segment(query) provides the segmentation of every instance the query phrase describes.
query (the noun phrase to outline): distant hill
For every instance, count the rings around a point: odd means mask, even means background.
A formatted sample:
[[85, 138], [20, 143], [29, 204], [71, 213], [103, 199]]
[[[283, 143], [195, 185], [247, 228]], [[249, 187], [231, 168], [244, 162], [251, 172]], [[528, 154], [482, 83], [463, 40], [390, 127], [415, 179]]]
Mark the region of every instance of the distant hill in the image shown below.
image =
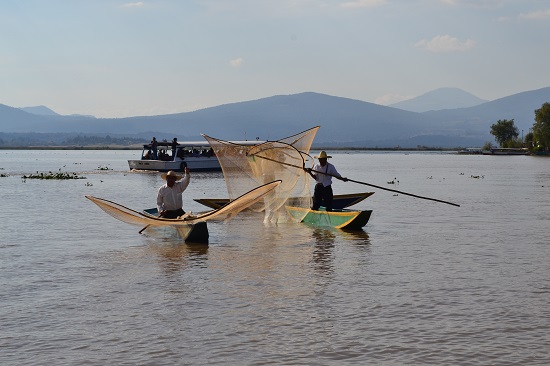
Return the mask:
[[477, 97], [465, 91], [458, 88], [439, 88], [414, 98], [389, 105], [392, 107], [415, 112], [421, 112], [432, 111], [447, 109], [465, 108], [475, 106], [487, 102], [487, 101]]
[[27, 125], [32, 125], [41, 123], [43, 116], [37, 115], [24, 111], [20, 109], [0, 104], [0, 131], [5, 132], [12, 132], [12, 130], [17, 130], [17, 125], [21, 123]]
[[24, 107], [18, 108], [26, 112], [37, 115], [52, 116], [59, 116], [59, 114], [57, 113], [45, 106], [42, 105], [40, 106]]
[[420, 145], [435, 147], [455, 147], [478, 146], [493, 139], [489, 132], [491, 125], [500, 119], [514, 119], [518, 129], [527, 131], [534, 123], [534, 110], [540, 108], [543, 103], [550, 101], [550, 87], [521, 93], [471, 107], [433, 111], [418, 113], [351, 99], [310, 92], [290, 95], [280, 95], [254, 100], [217, 106], [192, 112], [155, 116], [120, 118], [91, 118], [80, 116], [52, 116], [34, 115], [16, 108], [0, 105], [0, 133], [57, 133], [122, 136], [133, 137], [144, 136], [144, 144], [154, 135], [157, 139], [202, 140], [201, 133], [228, 140], [251, 140], [257, 137], [263, 140], [276, 140], [302, 131], [317, 125], [321, 126], [313, 145], [320, 146], [379, 147], [416, 147]]
[[533, 125], [535, 115], [534, 111], [539, 108], [546, 102], [550, 102], [550, 87], [524, 92], [485, 103], [474, 107], [449, 110], [435, 111], [427, 112], [423, 114], [431, 119], [437, 119], [446, 121], [442, 125], [447, 131], [450, 129], [458, 129], [465, 131], [474, 129], [479, 129], [480, 126], [488, 131], [491, 125], [501, 119], [514, 119], [515, 124], [518, 129], [526, 134]]

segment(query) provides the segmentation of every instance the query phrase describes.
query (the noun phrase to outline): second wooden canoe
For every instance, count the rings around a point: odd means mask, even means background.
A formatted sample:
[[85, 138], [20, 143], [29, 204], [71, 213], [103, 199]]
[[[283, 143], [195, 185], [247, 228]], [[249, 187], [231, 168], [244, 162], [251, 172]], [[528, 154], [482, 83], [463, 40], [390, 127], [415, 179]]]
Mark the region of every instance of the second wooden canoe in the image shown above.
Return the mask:
[[301, 222], [307, 223], [316, 226], [334, 227], [335, 228], [342, 229], [359, 230], [366, 225], [369, 220], [373, 210], [367, 210], [357, 211], [341, 209], [328, 212], [324, 210], [313, 210], [305, 208], [290, 206], [286, 206], [288, 213], [296, 219], [302, 218]]
[[[354, 193], [348, 194], [334, 195], [333, 202], [333, 209], [343, 209], [354, 205], [371, 196], [375, 192], [363, 192], [361, 193]], [[201, 199], [194, 199], [195, 201], [200, 203], [208, 207], [215, 209], [222, 207], [229, 202], [229, 199], [223, 198], [205, 198]], [[289, 204], [292, 205], [291, 198]]]

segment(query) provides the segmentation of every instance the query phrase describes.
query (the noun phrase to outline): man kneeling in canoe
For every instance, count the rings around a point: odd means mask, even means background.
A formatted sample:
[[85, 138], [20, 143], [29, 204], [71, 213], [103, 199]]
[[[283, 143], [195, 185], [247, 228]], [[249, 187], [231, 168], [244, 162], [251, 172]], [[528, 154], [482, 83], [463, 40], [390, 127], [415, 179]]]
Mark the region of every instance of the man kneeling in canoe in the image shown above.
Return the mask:
[[348, 181], [348, 178], [342, 177], [333, 164], [328, 163], [327, 159], [332, 157], [322, 150], [318, 156], [313, 156], [320, 161], [311, 168], [306, 168], [306, 170], [317, 182], [315, 186], [314, 193], [312, 210], [318, 210], [321, 205], [325, 205], [326, 211], [332, 211], [333, 201], [333, 193], [331, 185], [333, 176], [344, 181]]
[[189, 184], [190, 180], [189, 168], [185, 166], [185, 174], [182, 180], [182, 176], [173, 171], [170, 171], [161, 175], [162, 179], [166, 180], [166, 184], [160, 187], [157, 196], [157, 207], [160, 217], [171, 219], [177, 218], [185, 214], [183, 208], [182, 194]]

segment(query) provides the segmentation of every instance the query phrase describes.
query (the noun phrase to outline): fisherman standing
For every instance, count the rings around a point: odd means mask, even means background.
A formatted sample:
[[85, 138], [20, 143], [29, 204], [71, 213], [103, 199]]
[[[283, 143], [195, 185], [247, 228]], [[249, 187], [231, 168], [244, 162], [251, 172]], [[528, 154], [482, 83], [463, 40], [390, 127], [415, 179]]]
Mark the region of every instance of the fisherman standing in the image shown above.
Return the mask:
[[327, 159], [332, 157], [322, 150], [319, 155], [314, 157], [318, 159], [319, 162], [312, 168], [307, 168], [305, 169], [317, 182], [315, 186], [314, 193], [312, 210], [318, 210], [321, 205], [325, 205], [326, 211], [332, 211], [333, 201], [333, 193], [331, 185], [333, 176], [343, 181], [348, 181], [348, 178], [342, 177], [333, 164], [328, 163]]
[[157, 207], [160, 217], [171, 219], [177, 218], [185, 214], [183, 207], [182, 193], [184, 192], [189, 184], [190, 180], [189, 168], [185, 166], [185, 174], [182, 180], [182, 176], [173, 171], [170, 171], [161, 175], [162, 179], [166, 180], [166, 184], [160, 187], [157, 196]]

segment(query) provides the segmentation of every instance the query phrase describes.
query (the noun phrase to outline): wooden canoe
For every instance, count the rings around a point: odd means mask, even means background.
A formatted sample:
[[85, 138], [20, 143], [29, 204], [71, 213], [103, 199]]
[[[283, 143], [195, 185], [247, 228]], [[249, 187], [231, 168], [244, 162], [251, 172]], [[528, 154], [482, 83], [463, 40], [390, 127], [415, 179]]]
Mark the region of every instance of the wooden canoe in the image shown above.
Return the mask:
[[136, 211], [112, 201], [87, 195], [85, 197], [90, 200], [107, 213], [113, 217], [128, 224], [137, 225], [143, 228], [138, 232], [141, 233], [149, 227], [166, 227], [170, 226], [176, 228], [185, 241], [194, 242], [208, 242], [208, 231], [206, 221], [211, 220], [223, 220], [231, 217], [254, 204], [263, 198], [281, 184], [281, 180], [276, 180], [265, 184], [255, 188], [242, 195], [221, 208], [195, 215], [188, 214], [174, 219], [170, 219], [158, 217], [156, 208], [144, 210], [140, 212]]
[[[286, 206], [287, 212], [294, 218], [299, 219], [303, 217], [302, 222], [317, 226], [321, 226], [332, 227], [342, 229], [359, 230], [367, 224], [372, 213], [372, 210], [367, 210], [357, 211], [341, 209], [328, 212], [324, 210], [315, 211], [310, 209], [291, 206]], [[304, 213], [306, 214], [304, 218]]]
[[[333, 209], [343, 209], [349, 207], [358, 203], [375, 193], [373, 192], [364, 192], [360, 193], [344, 194], [338, 195], [334, 195], [333, 202]], [[204, 205], [211, 208], [216, 209], [222, 207], [229, 202], [229, 199], [223, 198], [205, 198], [201, 199], [194, 199], [195, 201]], [[292, 202], [289, 203], [292, 205]]]

